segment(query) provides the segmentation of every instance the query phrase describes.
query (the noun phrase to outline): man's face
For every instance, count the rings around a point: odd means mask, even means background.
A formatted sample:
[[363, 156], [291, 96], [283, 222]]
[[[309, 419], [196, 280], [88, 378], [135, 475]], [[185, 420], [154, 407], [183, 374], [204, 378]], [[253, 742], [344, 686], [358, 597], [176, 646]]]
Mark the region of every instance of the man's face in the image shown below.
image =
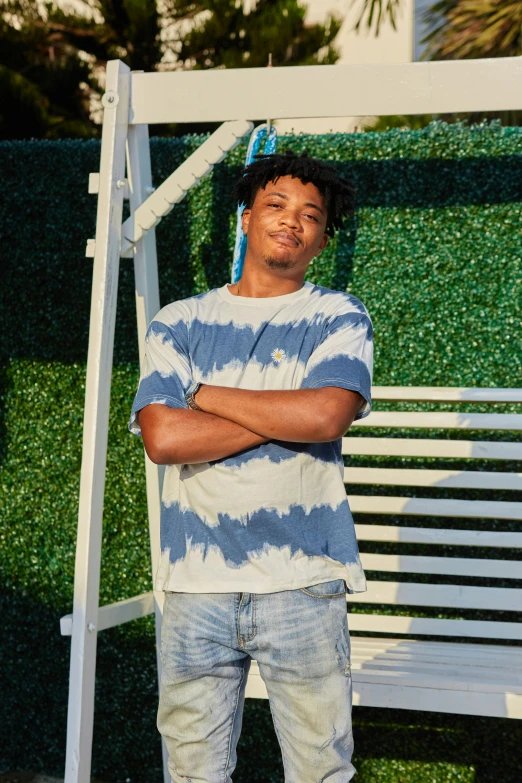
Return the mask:
[[[313, 183], [304, 184], [298, 179], [287, 175], [274, 182], [269, 182], [265, 188], [258, 190], [252, 208], [244, 210], [242, 226], [248, 237], [248, 255], [252, 263], [262, 265], [292, 278], [304, 273], [311, 260], [323, 250], [326, 245], [328, 237], [325, 233], [327, 214], [325, 199]], [[283, 274], [292, 269], [291, 275]]]

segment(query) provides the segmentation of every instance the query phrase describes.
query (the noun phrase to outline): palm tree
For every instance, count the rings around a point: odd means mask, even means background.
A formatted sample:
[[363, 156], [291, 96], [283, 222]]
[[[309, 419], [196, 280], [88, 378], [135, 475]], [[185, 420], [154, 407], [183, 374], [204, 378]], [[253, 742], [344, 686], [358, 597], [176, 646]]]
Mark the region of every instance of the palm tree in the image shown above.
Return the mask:
[[477, 59], [481, 58], [518, 56], [522, 54], [522, 0], [439, 0], [425, 13], [425, 20], [433, 29], [424, 40], [428, 45], [425, 55], [426, 59], [438, 60], [459, 59]]
[[[438, 0], [423, 14], [423, 19], [430, 31], [421, 43], [428, 44], [422, 56], [423, 60], [477, 59], [522, 55], [522, 0]], [[397, 13], [404, 0], [358, 0], [361, 4], [356, 30], [365, 24], [377, 34], [382, 24], [388, 19], [395, 28]], [[522, 112], [511, 112], [479, 113], [444, 116], [444, 120], [464, 119], [475, 122], [494, 117], [501, 119], [504, 124], [517, 125], [522, 124]], [[431, 119], [427, 116], [423, 118], [403, 118], [403, 127], [418, 127], [420, 122], [426, 124]], [[382, 130], [387, 121], [380, 120], [366, 129], [371, 130]], [[397, 126], [398, 118], [387, 118], [388, 126]]]
[[402, 5], [404, 0], [351, 0], [352, 8], [355, 4], [359, 6], [359, 13], [355, 28], [358, 31], [365, 26], [370, 29], [373, 27], [376, 35], [378, 35], [382, 24], [388, 19], [395, 30], [396, 24], [397, 13]]

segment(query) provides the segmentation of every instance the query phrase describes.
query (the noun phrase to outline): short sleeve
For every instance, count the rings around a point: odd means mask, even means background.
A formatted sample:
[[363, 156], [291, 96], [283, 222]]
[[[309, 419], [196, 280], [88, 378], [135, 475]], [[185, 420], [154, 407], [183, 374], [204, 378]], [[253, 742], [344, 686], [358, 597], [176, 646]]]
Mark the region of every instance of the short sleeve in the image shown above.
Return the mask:
[[307, 363], [301, 388], [318, 388], [333, 386], [358, 392], [366, 401], [355, 417], [356, 421], [365, 417], [371, 412], [371, 392], [373, 361], [373, 330], [371, 320], [364, 306], [357, 299], [358, 307], [345, 307], [345, 311], [332, 315], [325, 327], [321, 342], [313, 351]]
[[160, 403], [172, 408], [188, 408], [184, 397], [191, 385], [191, 367], [188, 352], [188, 333], [186, 323], [182, 320], [167, 324], [157, 316], [151, 323], [146, 335], [144, 356], [138, 389], [132, 406], [129, 429], [133, 434], [142, 435], [136, 414], [143, 408], [152, 403]]

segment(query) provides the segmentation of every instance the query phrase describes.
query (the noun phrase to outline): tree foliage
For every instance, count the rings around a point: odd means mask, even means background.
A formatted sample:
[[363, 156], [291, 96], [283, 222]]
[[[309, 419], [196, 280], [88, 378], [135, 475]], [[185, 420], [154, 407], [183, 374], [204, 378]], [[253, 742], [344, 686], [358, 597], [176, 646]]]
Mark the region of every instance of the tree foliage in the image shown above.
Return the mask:
[[[89, 94], [95, 83], [89, 63], [64, 37], [63, 29], [69, 21], [67, 13], [50, 5], [39, 6], [29, 0], [0, 0], [0, 138], [21, 138], [38, 137], [59, 138], [65, 136], [87, 137], [93, 134], [94, 127], [89, 118]], [[86, 26], [86, 20], [78, 19], [79, 30]]]
[[358, 31], [365, 27], [369, 29], [373, 29], [376, 35], [379, 35], [381, 27], [388, 20], [395, 30], [397, 26], [397, 15], [403, 4], [403, 0], [351, 0], [351, 6], [359, 5], [359, 12], [355, 28]]
[[439, 0], [425, 13], [425, 20], [433, 29], [424, 41], [428, 44], [425, 57], [436, 60], [459, 59], [476, 59], [488, 57], [503, 57], [518, 56], [522, 54], [522, 0]]
[[245, 3], [238, 3], [234, 0], [174, 0], [172, 11], [180, 18], [193, 18], [194, 26], [179, 41], [178, 58], [185, 67], [200, 69], [221, 67], [230, 68], [266, 66], [271, 53], [274, 65], [332, 64], [338, 59], [338, 53], [334, 47], [333, 42], [341, 26], [341, 21], [330, 14], [325, 24], [305, 25], [306, 7], [297, 0], [259, 0], [249, 10]]
[[85, 7], [59, 7], [53, 1], [37, 3], [33, 0], [0, 0], [0, 138], [35, 138], [87, 137], [99, 134], [99, 127], [92, 119], [92, 102], [103, 90], [103, 73], [107, 60], [120, 58], [133, 70], [228, 68], [265, 66], [271, 52], [274, 65], [295, 65], [333, 63], [339, 58], [333, 42], [342, 22], [331, 15], [323, 26], [305, 24], [306, 7], [297, 0], [258, 0], [249, 5], [233, 0], [127, 0], [85, 0]]

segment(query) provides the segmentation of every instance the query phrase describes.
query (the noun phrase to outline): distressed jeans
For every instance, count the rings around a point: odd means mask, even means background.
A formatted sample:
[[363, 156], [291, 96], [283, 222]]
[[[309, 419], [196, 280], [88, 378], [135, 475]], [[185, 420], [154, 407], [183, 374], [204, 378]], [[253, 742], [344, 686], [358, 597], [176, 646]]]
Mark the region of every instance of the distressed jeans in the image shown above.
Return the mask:
[[351, 714], [352, 690], [350, 667], [350, 649], [344, 580], [335, 580], [301, 589], [265, 594], [239, 593], [202, 594], [171, 592], [166, 594], [163, 619], [161, 648], [162, 670], [158, 724], [169, 754], [169, 770], [173, 783], [231, 783], [237, 759], [236, 748], [241, 730], [246, 682], [251, 660], [256, 660], [267, 689], [272, 716], [282, 755], [286, 783], [348, 783], [356, 773], [351, 761], [353, 749]]

